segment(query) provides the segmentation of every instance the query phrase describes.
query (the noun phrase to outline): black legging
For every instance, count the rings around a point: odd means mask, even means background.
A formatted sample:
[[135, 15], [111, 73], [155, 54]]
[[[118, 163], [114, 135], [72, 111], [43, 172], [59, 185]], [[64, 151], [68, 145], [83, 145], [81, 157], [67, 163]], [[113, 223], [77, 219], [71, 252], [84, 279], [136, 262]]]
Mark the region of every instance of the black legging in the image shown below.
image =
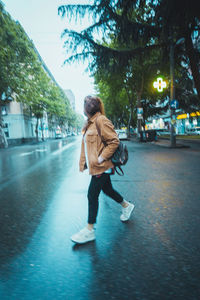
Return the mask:
[[92, 224], [96, 223], [96, 219], [98, 211], [98, 198], [101, 191], [101, 190], [107, 195], [117, 202], [120, 203], [123, 201], [123, 197], [116, 191], [113, 189], [111, 181], [110, 176], [109, 174], [104, 173], [99, 176], [92, 176], [90, 184], [88, 190], [88, 224]]

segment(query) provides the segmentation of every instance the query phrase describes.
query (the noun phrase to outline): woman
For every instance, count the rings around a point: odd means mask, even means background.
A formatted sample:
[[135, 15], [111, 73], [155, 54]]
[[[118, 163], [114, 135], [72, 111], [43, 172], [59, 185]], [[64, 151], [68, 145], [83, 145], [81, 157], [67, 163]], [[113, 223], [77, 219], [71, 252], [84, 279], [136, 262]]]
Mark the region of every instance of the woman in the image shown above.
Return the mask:
[[[126, 201], [118, 192], [113, 189], [110, 177], [113, 172], [113, 165], [110, 158], [118, 147], [119, 141], [117, 134], [111, 121], [106, 118], [104, 111], [104, 107], [101, 99], [94, 96], [86, 96], [84, 100], [84, 113], [88, 118], [87, 123], [83, 130], [83, 135], [79, 165], [81, 173], [82, 172], [89, 167], [89, 174], [92, 175], [90, 184], [88, 190], [88, 225], [70, 238], [73, 242], [82, 244], [96, 239], [95, 238], [94, 225], [96, 221], [98, 210], [98, 200], [101, 190], [107, 195], [122, 206], [122, 213], [120, 218], [123, 222], [128, 220], [134, 208], [134, 205]], [[99, 128], [101, 136], [98, 135], [96, 124]]]

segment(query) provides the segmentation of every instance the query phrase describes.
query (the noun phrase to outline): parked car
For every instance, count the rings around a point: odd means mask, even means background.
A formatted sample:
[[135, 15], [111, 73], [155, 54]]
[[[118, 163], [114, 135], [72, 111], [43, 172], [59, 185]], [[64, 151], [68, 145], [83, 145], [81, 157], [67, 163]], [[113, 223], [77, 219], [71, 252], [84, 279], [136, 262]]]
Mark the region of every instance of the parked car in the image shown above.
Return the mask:
[[55, 135], [56, 140], [57, 139], [61, 139], [62, 137], [61, 131], [60, 130], [56, 130]]
[[156, 129], [157, 136], [170, 135], [170, 131], [166, 129]]
[[120, 140], [124, 139], [124, 140], [128, 139], [128, 134], [127, 136], [126, 130], [122, 129], [120, 129], [116, 130], [116, 131]]

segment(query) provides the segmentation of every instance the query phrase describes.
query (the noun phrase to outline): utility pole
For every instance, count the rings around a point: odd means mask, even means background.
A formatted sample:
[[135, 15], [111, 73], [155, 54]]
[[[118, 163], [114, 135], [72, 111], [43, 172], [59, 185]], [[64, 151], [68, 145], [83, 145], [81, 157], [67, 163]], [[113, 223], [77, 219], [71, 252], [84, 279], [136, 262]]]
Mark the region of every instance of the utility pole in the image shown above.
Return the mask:
[[142, 140], [146, 138], [143, 136], [142, 127], [142, 126], [143, 110], [141, 102], [141, 99], [138, 99], [137, 102], [137, 123], [138, 137], [140, 141], [144, 141]]
[[[138, 132], [141, 132], [142, 127], [141, 124], [141, 116], [138, 117], [137, 115], [137, 124]], [[137, 109], [140, 109], [142, 107], [141, 102], [141, 101], [140, 98], [137, 102]]]
[[172, 37], [171, 36], [170, 45], [170, 101], [169, 105], [170, 105], [171, 126], [170, 131], [170, 141], [171, 147], [176, 147], [176, 140], [174, 128], [175, 118], [175, 109], [171, 106], [172, 100], [175, 100], [175, 95], [174, 78], [174, 45]]

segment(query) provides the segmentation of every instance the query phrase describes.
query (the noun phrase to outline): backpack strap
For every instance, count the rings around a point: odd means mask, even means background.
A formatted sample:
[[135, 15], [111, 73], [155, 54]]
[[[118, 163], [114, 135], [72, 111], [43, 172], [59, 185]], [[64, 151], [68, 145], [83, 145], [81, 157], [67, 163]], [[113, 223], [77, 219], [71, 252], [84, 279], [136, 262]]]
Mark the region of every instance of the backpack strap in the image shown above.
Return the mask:
[[[119, 176], [123, 176], [124, 175], [124, 173], [122, 169], [120, 166], [114, 166], [114, 169]], [[117, 168], [119, 168], [117, 169]], [[120, 172], [119, 171], [120, 170]], [[119, 169], [119, 170], [118, 170]]]
[[[113, 167], [116, 172], [119, 176], [123, 176], [124, 174], [124, 173], [121, 167], [119, 166], [115, 166]], [[100, 129], [97, 122], [97, 117], [95, 121], [96, 127], [98, 134], [100, 137], [105, 146], [106, 146], [105, 140], [104, 142], [103, 140], [100, 132]]]
[[100, 134], [100, 129], [97, 122], [97, 117], [95, 120], [95, 123], [98, 134], [101, 138], [102, 140], [101, 132]]
[[103, 139], [100, 132], [100, 129], [97, 122], [97, 117], [95, 120], [95, 123], [98, 134], [100, 137], [104, 145], [106, 146], [106, 143]]
[[91, 124], [87, 124], [87, 125], [83, 134], [83, 138], [84, 137], [90, 125]]

